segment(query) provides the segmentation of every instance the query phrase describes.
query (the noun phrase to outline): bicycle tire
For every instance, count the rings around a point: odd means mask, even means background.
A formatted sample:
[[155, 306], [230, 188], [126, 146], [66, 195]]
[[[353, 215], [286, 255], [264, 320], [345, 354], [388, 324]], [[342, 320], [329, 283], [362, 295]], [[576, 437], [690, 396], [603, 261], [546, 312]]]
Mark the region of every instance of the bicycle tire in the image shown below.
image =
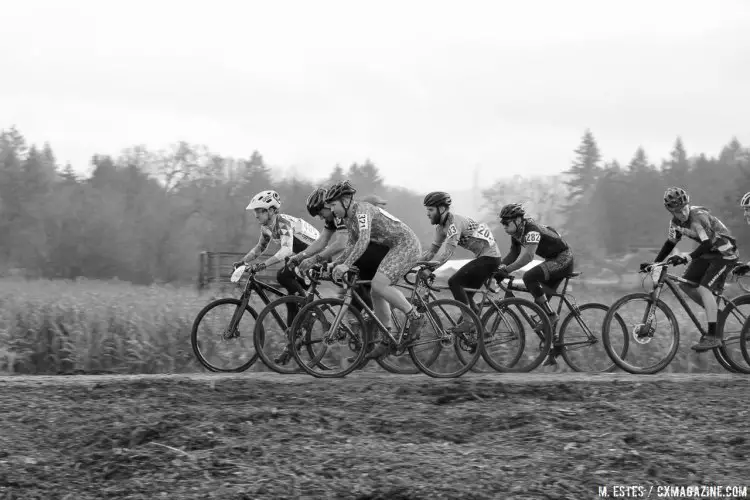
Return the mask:
[[[366, 346], [369, 340], [366, 325], [360, 312], [355, 308], [349, 307], [347, 312], [351, 313], [359, 324], [359, 329], [363, 338], [359, 339], [361, 346], [354, 359], [346, 368], [340, 371], [336, 371], [333, 366], [324, 364], [319, 360], [309, 364], [302, 360], [298, 349], [293, 349], [292, 352], [295, 359], [301, 368], [310, 375], [317, 378], [341, 378], [362, 367], [366, 352]], [[328, 297], [315, 300], [306, 305], [297, 313], [291, 327], [291, 334], [292, 338], [296, 338], [296, 333], [300, 328], [302, 322], [308, 314], [312, 314], [314, 310], [329, 309], [333, 306], [344, 306], [344, 300], [333, 297]], [[328, 369], [321, 372], [315, 372], [311, 365], [324, 366]], [[306, 332], [306, 344], [310, 346], [310, 332]]]
[[[740, 335], [740, 349], [746, 365], [744, 365], [737, 361], [730, 355], [726, 343], [717, 349], [713, 349], [714, 354], [718, 362], [726, 369], [731, 372], [737, 373], [750, 374], [750, 364], [742, 351], [741, 340], [744, 333], [741, 326]], [[718, 332], [724, 332], [725, 325], [733, 307], [731, 303], [719, 313], [716, 327]], [[750, 305], [750, 294], [737, 297], [731, 300], [735, 306]], [[750, 313], [747, 317], [750, 318]]]
[[[539, 349], [539, 353], [535, 359], [526, 367], [517, 367], [517, 360], [512, 366], [508, 367], [501, 366], [493, 359], [489, 355], [488, 351], [485, 348], [485, 361], [496, 370], [500, 372], [513, 373], [527, 373], [532, 371], [541, 365], [550, 353], [553, 337], [551, 324], [549, 318], [542, 308], [535, 302], [519, 297], [509, 297], [497, 301], [497, 306], [501, 308], [508, 309], [514, 305], [518, 307], [522, 306], [531, 309], [534, 315], [542, 321], [544, 341], [544, 345]], [[522, 324], [522, 335], [524, 343], [521, 355], [526, 351], [525, 328]], [[520, 316], [516, 316], [520, 321]], [[498, 312], [494, 310], [490, 312]]]
[[[240, 299], [230, 298], [222, 298], [213, 301], [202, 308], [197, 315], [193, 323], [191, 330], [191, 343], [194, 354], [203, 367], [212, 372], [219, 373], [238, 373], [243, 372], [250, 368], [256, 362], [259, 357], [257, 351], [253, 355], [250, 360], [236, 368], [232, 369], [226, 369], [218, 368], [211, 364], [203, 355], [198, 344], [198, 328], [201, 321], [209, 311], [221, 305], [228, 304], [232, 304], [239, 307], [241, 303]], [[248, 304], [245, 308], [245, 312], [249, 312], [255, 321], [257, 321], [258, 313]]]
[[[284, 374], [292, 374], [303, 373], [304, 370], [298, 365], [296, 358], [292, 355], [293, 367], [289, 368], [278, 365], [264, 349], [265, 343], [268, 339], [264, 322], [265, 318], [274, 310], [278, 307], [290, 302], [297, 302], [300, 310], [307, 301], [305, 298], [297, 295], [287, 295], [274, 300], [270, 302], [261, 310], [256, 319], [254, 334], [254, 342], [255, 350], [261, 360], [268, 368], [277, 373]], [[288, 346], [290, 340], [288, 334], [289, 327], [275, 320], [276, 325], [286, 332], [283, 335]], [[308, 344], [308, 353], [312, 359], [315, 355]], [[286, 318], [286, 308], [285, 306], [281, 318]]]
[[[427, 314], [428, 321], [433, 319], [442, 327], [439, 320], [439, 314], [431, 311], [441, 305], [450, 305], [458, 307], [461, 311], [460, 317], [465, 321], [468, 317], [474, 324], [474, 327], [477, 333], [476, 349], [467, 363], [461, 362], [462, 368], [448, 374], [439, 373], [432, 369], [436, 361], [435, 357], [431, 358], [431, 362], [429, 364], [421, 362], [414, 350], [421, 344], [409, 346], [408, 350], [414, 364], [425, 374], [433, 378], [457, 378], [469, 371], [483, 354], [484, 350], [483, 331], [481, 323], [477, 315], [470, 307], [463, 303], [454, 299], [442, 298], [429, 302], [425, 304], [427, 309], [423, 314]], [[451, 350], [455, 353], [455, 348]]]
[[614, 351], [611, 345], [610, 330], [610, 325], [615, 315], [620, 307], [629, 301], [639, 299], [649, 301], [653, 301], [650, 293], [632, 293], [622, 297], [610, 307], [603, 321], [602, 328], [602, 337], [605, 348], [610, 358], [618, 367], [631, 374], [655, 374], [663, 370], [672, 362], [678, 351], [680, 338], [679, 325], [673, 312], [669, 306], [659, 298], [656, 302], [656, 306], [662, 310], [674, 327], [674, 336], [675, 340], [672, 348], [665, 358], [659, 363], [651, 367], [644, 369], [635, 368], [620, 358]]
[[[588, 370], [582, 369], [570, 358], [569, 351], [565, 345], [565, 335], [568, 325], [573, 321], [577, 319], [581, 312], [591, 309], [596, 309], [608, 311], [609, 307], [604, 304], [591, 302], [578, 306], [578, 313], [575, 311], [570, 311], [561, 322], [558, 330], [560, 342], [563, 344], [561, 355], [566, 364], [575, 372], [602, 373], [609, 373], [616, 370], [618, 367], [610, 358], [606, 351], [603, 353], [610, 364], [607, 368], [600, 370]], [[629, 338], [626, 326], [623, 319], [617, 314], [615, 318], [625, 333], [625, 339], [622, 357], [626, 356], [629, 343]], [[599, 338], [598, 341], [603, 343], [603, 339]]]
[[[515, 356], [507, 367], [502, 367], [498, 364], [490, 364], [485, 357], [485, 362], [494, 370], [501, 373], [506, 372], [511, 372], [510, 368], [516, 365], [522, 356], [525, 349], [525, 334], [523, 324], [515, 311], [506, 308], [503, 314], [509, 317], [512, 322], [518, 327], [520, 348]], [[493, 300], [493, 307], [487, 310], [483, 315], [481, 320], [485, 335], [485, 346], [486, 356], [491, 356], [487, 345], [488, 335], [494, 336], [495, 332], [489, 332], [486, 326], [494, 316], [498, 314], [498, 310], [494, 307], [499, 307], [500, 300]]]

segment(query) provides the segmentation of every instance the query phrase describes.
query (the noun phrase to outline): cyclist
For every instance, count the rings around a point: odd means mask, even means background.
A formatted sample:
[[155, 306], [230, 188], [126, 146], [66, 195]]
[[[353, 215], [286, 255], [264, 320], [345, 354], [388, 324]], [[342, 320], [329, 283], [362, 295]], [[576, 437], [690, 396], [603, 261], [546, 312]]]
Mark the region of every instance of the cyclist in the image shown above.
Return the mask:
[[[744, 219], [749, 226], [750, 224], [750, 191], [741, 197], [740, 206], [743, 210]], [[750, 261], [749, 263], [743, 264], [738, 265], [732, 269], [733, 274], [739, 275], [741, 276], [747, 274], [750, 269]]]
[[[291, 265], [299, 265], [300, 271], [304, 273], [314, 265], [327, 263], [346, 248], [348, 233], [347, 229], [341, 220], [336, 218], [330, 208], [325, 206], [325, 197], [327, 190], [323, 188], [317, 188], [307, 199], [306, 204], [308, 212], [311, 216], [321, 218], [324, 222], [324, 229], [319, 238], [311, 245], [301, 252], [294, 255], [288, 260]], [[371, 242], [364, 253], [354, 264], [360, 269], [360, 279], [365, 280], [371, 280], [374, 276], [378, 266], [389, 250], [386, 246]], [[358, 287], [358, 292], [369, 308], [373, 307], [369, 286]], [[359, 302], [353, 302], [352, 305], [361, 311]], [[330, 243], [335, 234], [336, 238], [334, 242]]]
[[[473, 299], [474, 292], [467, 293], [465, 287], [478, 289], [497, 269], [501, 262], [501, 255], [491, 230], [483, 223], [478, 223], [471, 218], [452, 213], [450, 209], [452, 201], [450, 195], [445, 192], [437, 191], [426, 194], [423, 202], [429, 220], [435, 227], [435, 238], [430, 248], [422, 254], [421, 260], [433, 260], [432, 265], [433, 269], [440, 267], [452, 257], [458, 245], [472, 252], [476, 258], [466, 264], [448, 279], [448, 285], [455, 299], [470, 306], [478, 314], [478, 307]], [[460, 328], [472, 326], [470, 322], [461, 322]]]
[[[284, 262], [285, 258], [296, 252], [300, 252], [312, 244], [319, 236], [319, 232], [312, 225], [301, 219], [279, 212], [281, 205], [280, 195], [274, 190], [266, 190], [260, 192], [253, 197], [245, 210], [254, 210], [256, 218], [260, 225], [260, 236], [257, 245], [252, 249], [239, 261], [234, 263], [235, 269], [241, 265], [248, 265], [265, 251], [270, 241], [274, 240], [280, 242], [280, 249], [264, 262], [260, 262], [252, 265], [251, 269], [256, 272], [260, 271], [279, 262]], [[308, 286], [302, 278], [296, 275], [291, 268], [284, 266], [277, 271], [276, 280], [290, 294], [303, 295]], [[297, 304], [287, 304], [287, 321], [289, 325], [297, 311]]]
[[[668, 237], [655, 259], [655, 263], [661, 262], [669, 255], [684, 235], [700, 244], [690, 253], [679, 252], [669, 258], [670, 263], [677, 265], [682, 264], [689, 264], [683, 276], [686, 280], [699, 284], [697, 288], [682, 284], [679, 287], [694, 301], [705, 309], [708, 325], [707, 335], [691, 348], [697, 351], [703, 351], [722, 346], [721, 332], [716, 331], [717, 305], [713, 291], [722, 290], [729, 271], [736, 263], [738, 258], [736, 242], [727, 227], [705, 207], [691, 206], [689, 197], [685, 190], [679, 187], [670, 187], [664, 193], [664, 205], [672, 216], [668, 230]], [[650, 270], [652, 263], [643, 263], [640, 267], [644, 270]]]
[[[391, 326], [391, 306], [403, 311], [410, 320], [408, 341], [419, 339], [419, 331], [426, 321], [426, 317], [415, 308], [394, 285], [419, 261], [421, 246], [418, 238], [412, 229], [395, 217], [381, 208], [365, 202], [358, 202], [353, 199], [356, 189], [346, 180], [334, 184], [328, 191], [325, 201], [336, 217], [340, 218], [348, 229], [350, 237], [346, 250], [334, 258], [333, 278], [338, 280], [364, 253], [371, 242], [381, 244], [389, 249], [379, 265], [372, 280], [374, 311], [379, 320], [387, 327]], [[378, 358], [388, 353], [387, 337], [367, 355], [368, 359]]]
[[[522, 279], [526, 287], [548, 316], [553, 329], [558, 319], [556, 314], [551, 308], [542, 285], [556, 289], [565, 277], [574, 271], [574, 258], [572, 250], [558, 232], [553, 228], [539, 223], [528, 217], [522, 205], [518, 203], [512, 203], [504, 206], [501, 210], [499, 217], [506, 233], [511, 236], [511, 246], [509, 254], [503, 258], [498, 270], [500, 275], [508, 275], [530, 263], [536, 254], [543, 258], [543, 262], [525, 272]], [[555, 357], [559, 354], [558, 339], [555, 334], [552, 350], [544, 365], [555, 364]]]

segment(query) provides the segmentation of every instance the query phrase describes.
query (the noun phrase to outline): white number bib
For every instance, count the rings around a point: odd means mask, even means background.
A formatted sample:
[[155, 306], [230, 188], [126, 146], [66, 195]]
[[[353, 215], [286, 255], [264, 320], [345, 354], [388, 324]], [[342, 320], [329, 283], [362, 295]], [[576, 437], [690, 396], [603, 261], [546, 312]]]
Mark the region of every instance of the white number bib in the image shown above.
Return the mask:
[[486, 240], [491, 244], [494, 244], [495, 242], [494, 236], [492, 232], [486, 224], [482, 223], [477, 228], [474, 233], [474, 237]]

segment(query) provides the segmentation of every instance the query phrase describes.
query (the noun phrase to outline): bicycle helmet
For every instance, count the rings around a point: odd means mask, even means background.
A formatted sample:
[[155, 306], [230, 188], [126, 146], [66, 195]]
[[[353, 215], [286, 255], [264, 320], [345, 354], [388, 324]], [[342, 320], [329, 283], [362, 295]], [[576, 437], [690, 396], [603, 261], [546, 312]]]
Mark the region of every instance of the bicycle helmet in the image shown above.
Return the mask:
[[750, 207], [750, 192], [749, 192], [742, 196], [740, 203], [740, 207], [745, 208]]
[[498, 217], [502, 220], [507, 220], [514, 219], [517, 217], [525, 217], [525, 211], [522, 205], [518, 203], [511, 203], [503, 206]]
[[354, 195], [356, 192], [356, 190], [351, 184], [348, 180], [343, 180], [335, 183], [329, 188], [325, 197], [325, 203], [330, 203], [337, 200], [343, 196], [350, 195]]
[[442, 205], [449, 207], [452, 202], [451, 198], [449, 194], [445, 192], [435, 191], [437, 192], [431, 192], [426, 195], [422, 204], [426, 207], [436, 207]]
[[306, 207], [309, 213], [312, 217], [316, 217], [324, 206], [327, 190], [323, 188], [317, 188], [309, 195], [306, 201]]
[[252, 210], [260, 208], [268, 210], [270, 208], [274, 208], [279, 209], [281, 205], [281, 200], [279, 195], [276, 191], [270, 190], [266, 190], [260, 192], [254, 196], [249, 204], [246, 208], [246, 210]]
[[664, 196], [664, 204], [667, 209], [675, 210], [680, 209], [687, 205], [690, 201], [688, 195], [684, 189], [677, 187], [670, 187], [665, 191]]

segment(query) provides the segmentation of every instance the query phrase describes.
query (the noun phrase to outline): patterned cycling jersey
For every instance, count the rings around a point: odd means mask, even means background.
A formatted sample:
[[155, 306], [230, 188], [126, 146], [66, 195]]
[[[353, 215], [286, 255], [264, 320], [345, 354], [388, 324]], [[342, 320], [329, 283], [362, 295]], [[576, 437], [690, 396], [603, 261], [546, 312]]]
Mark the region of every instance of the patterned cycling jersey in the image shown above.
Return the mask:
[[682, 222], [675, 217], [671, 219], [668, 231], [668, 238], [670, 242], [677, 243], [683, 235], [701, 244], [700, 233], [704, 232], [711, 243], [711, 248], [708, 254], [704, 254], [705, 258], [714, 258], [718, 255], [724, 258], [737, 258], [736, 242], [727, 227], [716, 217], [711, 214], [709, 210], [704, 207], [691, 207], [686, 221]]
[[476, 258], [484, 256], [500, 258], [501, 254], [491, 231], [485, 223], [478, 223], [471, 218], [449, 212], [444, 223], [435, 225], [435, 237], [430, 250], [426, 252], [425, 257], [432, 258], [440, 249], [444, 243], [446, 248], [439, 260], [441, 264], [450, 259], [457, 245], [472, 252]]
[[342, 263], [350, 267], [365, 251], [370, 242], [378, 243], [392, 249], [401, 244], [410, 244], [416, 239], [418, 247], [418, 239], [412, 229], [393, 215], [381, 208], [366, 202], [353, 201], [348, 210], [348, 215], [342, 221], [349, 233], [349, 239], [346, 250], [336, 258], [336, 263]]
[[319, 237], [319, 231], [305, 221], [296, 217], [284, 214], [277, 214], [274, 223], [270, 226], [261, 225], [261, 231], [259, 241], [255, 248], [252, 250], [252, 254], [256, 257], [262, 254], [266, 249], [271, 240], [278, 241], [282, 247], [274, 256], [281, 259], [294, 253], [298, 253], [304, 250]]
[[517, 234], [511, 236], [511, 255], [519, 255], [521, 247], [537, 244], [536, 254], [545, 259], [550, 259], [554, 258], [569, 248], [567, 244], [555, 229], [536, 222], [531, 219], [526, 219]]
[[347, 228], [344, 224], [342, 220], [336, 217], [329, 220], [325, 220], [324, 227], [326, 229], [332, 231], [347, 230]]

